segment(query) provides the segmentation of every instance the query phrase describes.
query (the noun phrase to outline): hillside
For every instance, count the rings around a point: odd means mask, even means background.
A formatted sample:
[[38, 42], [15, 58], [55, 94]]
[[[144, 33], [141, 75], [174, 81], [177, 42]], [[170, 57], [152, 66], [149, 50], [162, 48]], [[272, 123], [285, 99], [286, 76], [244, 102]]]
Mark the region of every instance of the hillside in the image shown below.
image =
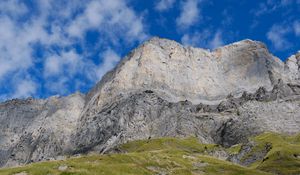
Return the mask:
[[[23, 167], [0, 170], [0, 174], [7, 175], [22, 173], [22, 175], [38, 175], [42, 174], [63, 175], [69, 175], [116, 174], [137, 174], [194, 174], [206, 174], [211, 175], [216, 174], [241, 175], [239, 174], [251, 175], [255, 174], [259, 175], [276, 174], [300, 174], [300, 135], [288, 137], [272, 133], [266, 133], [251, 139], [252, 150], [245, 154], [241, 148], [250, 144], [238, 145], [226, 149], [218, 145], [210, 144], [201, 144], [194, 138], [178, 139], [180, 138], [165, 138], [134, 141], [119, 146], [114, 149], [114, 153], [103, 155], [84, 155], [73, 158], [69, 158], [65, 160], [37, 163]], [[258, 159], [247, 166], [241, 166], [224, 160], [227, 156], [229, 160], [236, 156], [243, 162], [249, 160]], [[219, 155], [221, 158], [212, 157]]]
[[[296, 141], [287, 140], [288, 136], [300, 133], [300, 53], [293, 55], [284, 62], [271, 54], [263, 43], [246, 39], [217, 49], [213, 51], [190, 47], [186, 47], [174, 41], [157, 38], [153, 38], [141, 45], [126, 56], [114, 69], [109, 72], [86, 94], [77, 93], [64, 97], [55, 96], [45, 99], [15, 99], [0, 103], [0, 167], [22, 166], [34, 162], [59, 160], [68, 156], [110, 153], [113, 149], [125, 143], [133, 144], [129, 149], [127, 154], [119, 154], [85, 157], [69, 159], [65, 162], [74, 162], [74, 168], [85, 163], [76, 164], [76, 160], [85, 162], [91, 159], [103, 159], [103, 161], [112, 161], [111, 156], [122, 162], [123, 157], [130, 163], [120, 166], [131, 171], [130, 166], [144, 167], [139, 170], [150, 173], [154, 171], [140, 165], [143, 161], [142, 157], [156, 152], [151, 151], [157, 142], [167, 142], [169, 137], [175, 145], [191, 141], [202, 148], [204, 143], [210, 148], [213, 144], [224, 150], [221, 154], [229, 161], [239, 164], [235, 165], [216, 159], [220, 158], [220, 154], [211, 154], [216, 157], [196, 156], [197, 161], [206, 160], [213, 166], [220, 165], [222, 170], [227, 165], [232, 170], [237, 169], [251, 171], [263, 170], [269, 172], [278, 171], [286, 173], [299, 162], [297, 137], [292, 138]], [[186, 165], [183, 156], [185, 150], [171, 148], [171, 153], [161, 147], [162, 153], [153, 156], [163, 160], [162, 155], [172, 157], [174, 150], [175, 159], [179, 161], [167, 166], [171, 168], [179, 165], [178, 171], [192, 171], [192, 160]], [[149, 146], [149, 150], [138, 152], [136, 139], [155, 144]], [[56, 167], [59, 162], [49, 162], [30, 165], [24, 169], [32, 167], [39, 171], [38, 166], [51, 167]], [[238, 155], [230, 156], [225, 151], [239, 144], [243, 145]], [[250, 137], [255, 137], [258, 145], [248, 141]], [[181, 141], [174, 138], [194, 138], [194, 140]], [[259, 134], [270, 133], [282, 134], [287, 136], [265, 135]], [[86, 166], [81, 170], [88, 172], [90, 167]], [[253, 152], [248, 152], [253, 148], [257, 149], [259, 153]], [[194, 152], [188, 152], [190, 156], [195, 157]], [[280, 165], [284, 165], [280, 170], [275, 169]], [[197, 155], [204, 153], [197, 149]], [[250, 166], [246, 169], [238, 165]], [[294, 158], [289, 156], [293, 152]], [[110, 166], [103, 166], [104, 170]], [[121, 152], [127, 151], [120, 148]], [[263, 162], [255, 162], [265, 159]], [[110, 172], [115, 169], [109, 168]]]

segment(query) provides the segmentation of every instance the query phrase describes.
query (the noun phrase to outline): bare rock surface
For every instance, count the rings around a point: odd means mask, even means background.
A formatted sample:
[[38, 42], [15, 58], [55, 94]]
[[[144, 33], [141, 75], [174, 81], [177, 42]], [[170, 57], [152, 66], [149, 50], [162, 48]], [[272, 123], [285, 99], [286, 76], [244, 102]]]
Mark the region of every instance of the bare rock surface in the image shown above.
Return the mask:
[[212, 51], [197, 48], [185, 47], [174, 41], [163, 39], [153, 38], [140, 46], [123, 59], [116, 68], [106, 74], [102, 79], [90, 92], [85, 95], [77, 93], [66, 97], [53, 97], [43, 100], [30, 99], [22, 100], [11, 100], [0, 104], [0, 166], [15, 166], [37, 161], [57, 159], [62, 156], [93, 152], [108, 153], [115, 145], [138, 139], [149, 139], [157, 137], [184, 137], [191, 136], [196, 137], [204, 143], [215, 143], [228, 147], [235, 144], [247, 141], [248, 137], [267, 131], [291, 134], [300, 132], [300, 92], [299, 73], [300, 57], [299, 53], [292, 56], [285, 62], [270, 54], [265, 45], [260, 42], [249, 40], [245, 40], [222, 47]]
[[103, 80], [88, 94], [93, 104], [101, 105], [121, 94], [138, 91], [142, 89], [146, 90], [150, 89], [156, 91], [162, 97], [172, 102], [187, 100], [195, 104], [202, 102], [205, 103], [218, 103], [229, 94], [238, 95], [245, 91], [250, 92], [254, 92], [260, 87], [264, 87], [269, 90], [277, 83], [278, 79], [282, 79], [286, 82], [293, 82], [300, 79], [295, 74], [295, 66], [300, 64], [295, 62], [293, 55], [287, 65], [269, 53], [265, 45], [259, 42], [250, 40], [245, 40], [222, 47], [212, 51], [196, 48], [188, 47], [184, 47], [173, 41], [157, 38], [153, 38], [136, 49], [123, 60], [114, 70], [107, 74]]
[[1, 155], [0, 166], [11, 166], [20, 165], [36, 161], [56, 159], [60, 155], [64, 154], [70, 150], [70, 136], [77, 126], [77, 122], [84, 105], [84, 95], [80, 94], [74, 94], [67, 97], [52, 97], [46, 100], [36, 100], [32, 99], [20, 100], [11, 100], [0, 104], [0, 157]]

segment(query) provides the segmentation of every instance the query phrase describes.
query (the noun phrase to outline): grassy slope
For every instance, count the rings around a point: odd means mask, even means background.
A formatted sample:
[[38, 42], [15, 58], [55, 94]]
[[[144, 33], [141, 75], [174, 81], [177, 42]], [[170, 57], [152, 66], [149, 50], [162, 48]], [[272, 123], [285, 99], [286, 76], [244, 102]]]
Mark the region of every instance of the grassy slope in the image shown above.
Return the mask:
[[[95, 175], [101, 174], [120, 175], [135, 174], [139, 175], [146, 174], [181, 174], [185, 175], [194, 174], [222, 174], [251, 175], [270, 174], [262, 171], [277, 172], [289, 172], [282, 174], [295, 173], [299, 172], [299, 159], [294, 155], [299, 153], [300, 141], [300, 136], [296, 137], [285, 137], [272, 134], [263, 134], [253, 139], [258, 143], [256, 150], [261, 148], [266, 142], [272, 143], [272, 150], [265, 156], [269, 158], [264, 161], [260, 160], [256, 162], [250, 167], [244, 167], [208, 156], [208, 153], [222, 148], [216, 145], [202, 144], [193, 138], [183, 139], [168, 138], [154, 139], [143, 141], [135, 141], [119, 146], [118, 150], [124, 153], [104, 155], [88, 155], [77, 158], [73, 158], [62, 161], [56, 161], [36, 163], [24, 167], [4, 169], [0, 170], [0, 175], [9, 175], [21, 172], [25, 172], [29, 175], [41, 175], [45, 174], [58, 175]], [[241, 146], [237, 146], [228, 150], [231, 153], [237, 153]], [[61, 171], [57, 168], [63, 165], [68, 166], [67, 170]]]
[[259, 144], [252, 150], [254, 151], [263, 148], [267, 144], [271, 145], [271, 149], [272, 148], [264, 158], [263, 160], [260, 160], [251, 165], [252, 168], [254, 168], [265, 171], [272, 172], [276, 174], [295, 174], [300, 175], [300, 134], [295, 136], [285, 136], [272, 133], [265, 133], [252, 139]]

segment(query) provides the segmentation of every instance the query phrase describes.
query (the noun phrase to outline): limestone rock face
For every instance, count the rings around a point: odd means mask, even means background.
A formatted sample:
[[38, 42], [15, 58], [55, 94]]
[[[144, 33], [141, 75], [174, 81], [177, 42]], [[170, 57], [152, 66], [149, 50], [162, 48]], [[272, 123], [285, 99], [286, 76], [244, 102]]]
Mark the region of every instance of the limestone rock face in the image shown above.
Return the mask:
[[246, 141], [248, 137], [267, 131], [271, 131], [290, 134], [300, 132], [300, 90], [299, 75], [300, 57], [299, 53], [290, 57], [287, 61], [283, 62], [268, 52], [265, 45], [257, 41], [245, 40], [222, 47], [212, 51], [197, 48], [185, 47], [174, 41], [163, 39], [153, 38], [140, 46], [123, 59], [114, 69], [106, 74], [102, 79], [91, 91], [84, 95], [78, 93], [67, 97], [53, 97], [43, 100], [12, 100], [0, 104], [0, 166], [13, 166], [42, 160], [59, 159], [63, 156], [81, 153], [96, 152], [105, 153], [118, 144], [133, 140], [168, 136], [175, 137], [195, 136], [204, 143], [216, 143], [225, 146], [229, 146]]
[[293, 55], [287, 59], [286, 64], [288, 72], [292, 79], [294, 79], [299, 80], [300, 78], [299, 69], [300, 71], [300, 50], [297, 54]]
[[96, 87], [97, 91], [93, 91], [88, 95], [98, 98], [95, 103], [99, 105], [119, 95], [137, 91], [150, 89], [155, 91], [169, 101], [175, 102], [182, 100], [188, 100], [195, 104], [201, 102], [212, 103], [216, 103], [225, 98], [228, 94], [239, 95], [244, 91], [253, 92], [260, 87], [264, 87], [267, 89], [271, 89], [278, 79], [283, 79], [289, 82], [297, 78], [284, 72], [287, 68], [294, 72], [294, 66], [287, 67], [282, 61], [270, 54], [264, 44], [255, 41], [245, 40], [220, 48], [212, 52], [197, 48], [185, 47], [173, 41], [157, 38], [153, 38], [142, 45], [125, 58], [121, 64], [106, 77], [104, 83], [100, 82]]
[[70, 136], [77, 126], [77, 122], [84, 105], [84, 96], [81, 94], [74, 94], [70, 96], [61, 98], [57, 97], [52, 97], [46, 100], [36, 100], [32, 99], [22, 100], [11, 100], [0, 104], [0, 158], [0, 166], [14, 166], [37, 161], [54, 159], [58, 156], [70, 150]]
[[[139, 47], [130, 54], [113, 70], [104, 77], [88, 95], [86, 106], [81, 116], [80, 126], [73, 140], [79, 152], [89, 150], [93, 148], [98, 151], [105, 151], [109, 146], [131, 140], [165, 136], [197, 136], [201, 141], [211, 143], [219, 143], [228, 146], [244, 140], [249, 136], [266, 131], [277, 131], [285, 133], [295, 133], [300, 131], [298, 113], [296, 109], [299, 90], [298, 86], [291, 86], [291, 82], [297, 84], [299, 80], [298, 74], [299, 70], [295, 68], [298, 62], [283, 62], [269, 53], [265, 45], [257, 41], [245, 40], [211, 51], [183, 46], [173, 41], [157, 38], [153, 38]], [[290, 111], [295, 111], [295, 115], [291, 116], [287, 107], [277, 101], [283, 98], [295, 98], [292, 103], [294, 107]], [[245, 103], [234, 103], [228, 102], [227, 96], [231, 98], [239, 98], [246, 99]], [[148, 96], [138, 95], [142, 92], [156, 95], [149, 101]], [[224, 109], [233, 109], [238, 112], [223, 113]], [[297, 55], [288, 60], [298, 59]], [[243, 97], [247, 92], [250, 97]]]
[[102, 108], [94, 113], [90, 113], [87, 116], [83, 113], [80, 124], [76, 133], [72, 139], [77, 148], [76, 152], [84, 152], [88, 150], [93, 150], [99, 152], [104, 152], [118, 144], [133, 140], [160, 137], [186, 137], [190, 136], [197, 137], [202, 143], [216, 143], [228, 147], [246, 141], [248, 137], [268, 131], [289, 134], [300, 133], [300, 111], [298, 107], [300, 104], [300, 86], [290, 85], [286, 85], [280, 80], [269, 92], [264, 88], [259, 88], [256, 92], [252, 93], [244, 92], [241, 97], [237, 97], [229, 96], [217, 105], [211, 105], [200, 103], [195, 105], [188, 101], [170, 102], [160, 98], [158, 94], [149, 90], [139, 93], [135, 93], [127, 97], [119, 97], [114, 103], [108, 103]]

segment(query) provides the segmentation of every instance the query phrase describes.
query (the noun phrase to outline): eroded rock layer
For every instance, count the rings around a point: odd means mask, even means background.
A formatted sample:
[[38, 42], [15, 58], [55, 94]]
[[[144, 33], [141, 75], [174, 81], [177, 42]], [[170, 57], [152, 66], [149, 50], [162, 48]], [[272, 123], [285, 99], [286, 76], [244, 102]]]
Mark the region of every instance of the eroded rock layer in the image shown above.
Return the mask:
[[248, 137], [267, 131], [291, 134], [300, 132], [300, 89], [299, 76], [300, 54], [292, 55], [287, 61], [283, 62], [269, 53], [265, 45], [257, 41], [245, 40], [222, 47], [212, 51], [189, 47], [184, 47], [176, 42], [164, 39], [153, 38], [134, 50], [117, 65], [115, 69], [105, 75], [102, 79], [87, 95], [77, 94], [66, 97], [53, 97], [43, 100], [12, 100], [0, 104], [0, 166], [11, 166], [44, 160], [64, 158], [62, 156], [91, 152], [106, 152], [116, 145], [132, 140], [171, 136], [176, 137], [194, 136], [204, 143], [217, 143], [226, 147], [246, 141]]

